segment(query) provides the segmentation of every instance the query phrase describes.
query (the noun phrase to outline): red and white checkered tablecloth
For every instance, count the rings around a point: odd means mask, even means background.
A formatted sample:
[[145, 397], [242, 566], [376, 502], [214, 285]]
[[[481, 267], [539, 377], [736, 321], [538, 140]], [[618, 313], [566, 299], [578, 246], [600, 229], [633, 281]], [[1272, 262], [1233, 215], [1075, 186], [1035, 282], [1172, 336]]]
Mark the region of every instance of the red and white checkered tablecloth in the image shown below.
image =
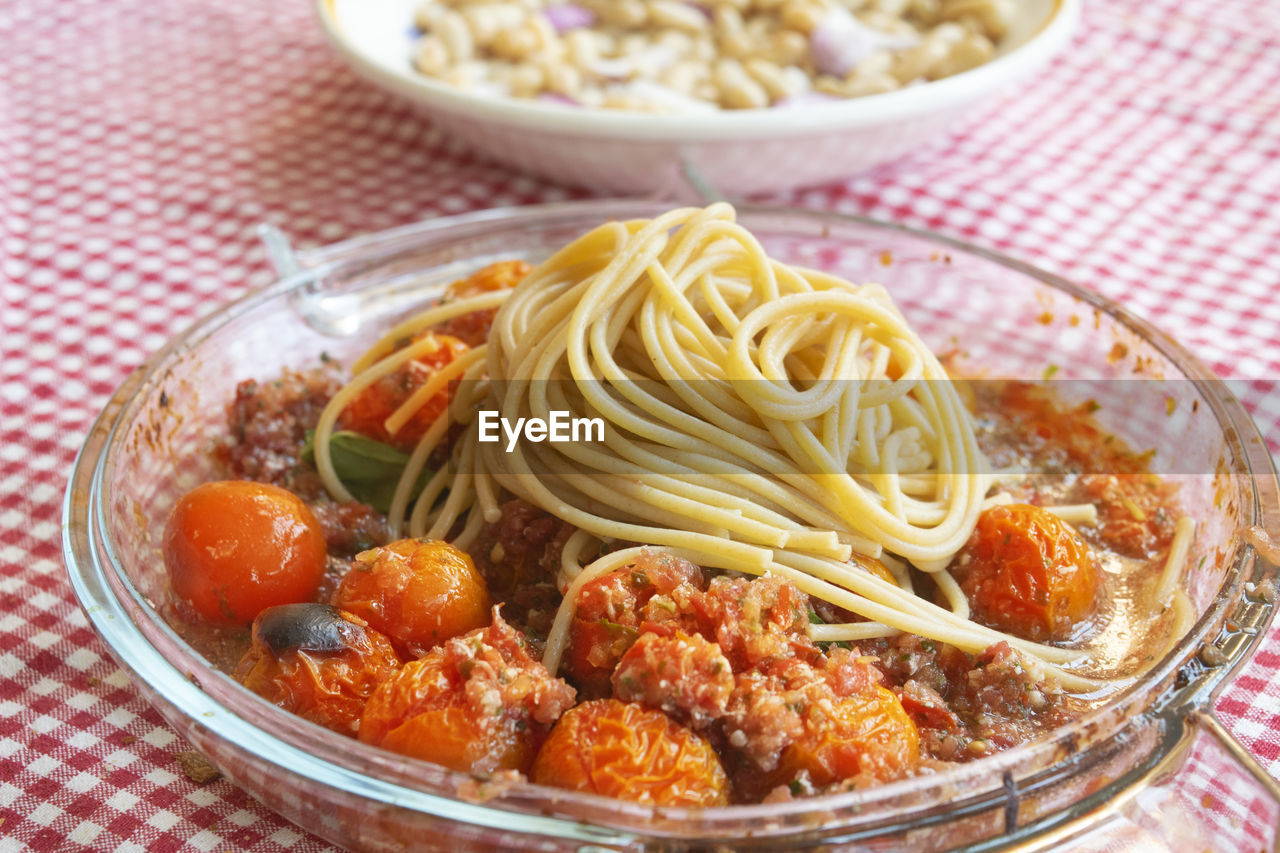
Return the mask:
[[[187, 748], [139, 697], [89, 628], [66, 580], [59, 545], [60, 502], [74, 455], [96, 413], [129, 371], [196, 316], [272, 278], [253, 226], [275, 222], [306, 247], [443, 214], [581, 196], [482, 164], [443, 138], [419, 115], [354, 76], [323, 42], [307, 0], [0, 0], [0, 655], [0, 850], [321, 850], [328, 845], [276, 816], [224, 780], [198, 785], [185, 777], [174, 756]], [[973, 117], [955, 134], [857, 179], [767, 201], [863, 214], [934, 229], [1045, 267], [1118, 301], [1174, 335], [1223, 376], [1252, 379], [1245, 398], [1274, 449], [1280, 447], [1280, 397], [1266, 393], [1280, 373], [1280, 6], [1273, 0], [1094, 0], [1078, 37], [1043, 77]], [[1274, 630], [1217, 707], [1230, 729], [1271, 771], [1280, 775], [1280, 633]]]

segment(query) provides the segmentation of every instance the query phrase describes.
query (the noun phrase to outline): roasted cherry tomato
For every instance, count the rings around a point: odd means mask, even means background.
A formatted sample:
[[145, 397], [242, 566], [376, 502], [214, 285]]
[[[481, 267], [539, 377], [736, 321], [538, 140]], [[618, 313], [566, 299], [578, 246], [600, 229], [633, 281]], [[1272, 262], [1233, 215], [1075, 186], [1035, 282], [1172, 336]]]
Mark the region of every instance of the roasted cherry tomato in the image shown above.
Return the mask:
[[480, 716], [467, 706], [464, 683], [439, 654], [433, 653], [406, 664], [397, 677], [385, 683], [366, 706], [359, 733], [360, 740], [400, 753], [440, 764], [451, 769], [467, 772], [488, 772], [505, 769], [527, 769], [534, 755], [534, 747], [517, 725], [518, 721]]
[[802, 733], [782, 751], [777, 769], [768, 775], [765, 789], [798, 781], [802, 771], [816, 789], [847, 780], [868, 783], [889, 781], [908, 774], [919, 761], [919, 739], [916, 727], [898, 699], [886, 688], [877, 686], [857, 696], [844, 699], [833, 706], [817, 702], [804, 710]]
[[323, 603], [300, 603], [267, 608], [253, 622], [251, 646], [239, 663], [234, 676], [244, 685], [268, 700], [308, 720], [345, 734], [355, 735], [364, 706], [375, 688], [398, 671], [402, 662], [388, 639], [355, 617]]
[[958, 559], [962, 588], [969, 600], [976, 620], [1031, 640], [1058, 640], [1068, 638], [1075, 627], [1092, 615], [1100, 580], [1098, 568], [1085, 542], [1071, 526], [1042, 508], [1024, 503], [993, 507], [981, 513], [975, 532]]
[[358, 554], [333, 596], [334, 605], [357, 616], [388, 636], [401, 652], [409, 657], [418, 657], [449, 638], [489, 624], [490, 597], [484, 582], [467, 554], [445, 542], [425, 539], [404, 539]]
[[264, 608], [314, 599], [327, 565], [324, 533], [312, 512], [298, 497], [279, 487], [248, 481], [219, 481], [200, 485], [179, 499], [166, 524], [163, 543], [164, 560], [177, 599], [201, 617], [213, 621], [247, 624]]
[[428, 330], [415, 337], [413, 343], [426, 342], [428, 350], [361, 391], [344, 410], [339, 419], [340, 427], [392, 445], [409, 452], [449, 404], [449, 389], [443, 389], [426, 402], [394, 435], [388, 432], [385, 421], [434, 375], [470, 348], [458, 338]]
[[[469, 297], [492, 291], [514, 288], [533, 269], [528, 263], [519, 260], [498, 262], [485, 267], [466, 278], [453, 283], [446, 290], [446, 300]], [[461, 315], [441, 324], [439, 331], [453, 336], [473, 347], [486, 343], [496, 308]]]
[[522, 260], [508, 260], [493, 263], [473, 273], [468, 277], [454, 282], [446, 289], [446, 298], [451, 299], [463, 298], [499, 290], [514, 288], [533, 269], [530, 264]]
[[668, 718], [664, 713], [636, 704], [607, 699], [582, 703], [566, 712], [555, 726], [535, 759], [530, 778], [537, 783], [656, 805], [698, 807], [728, 804], [729, 780], [714, 750], [706, 740]]
[[586, 583], [579, 594], [564, 661], [565, 670], [586, 695], [598, 697], [610, 694], [610, 678], [619, 660], [639, 635], [639, 627], [651, 615], [648, 610], [655, 597], [668, 595], [684, 583], [699, 588], [704, 584], [701, 570], [692, 564], [663, 553], [645, 551], [633, 564], [605, 574]]
[[359, 740], [465, 772], [488, 772], [507, 769], [527, 771], [548, 728], [574, 702], [574, 690], [561, 680], [553, 678], [539, 662], [530, 657], [519, 634], [496, 615], [492, 626], [451, 640], [418, 660], [407, 663], [396, 676], [380, 685], [366, 704], [359, 731]]

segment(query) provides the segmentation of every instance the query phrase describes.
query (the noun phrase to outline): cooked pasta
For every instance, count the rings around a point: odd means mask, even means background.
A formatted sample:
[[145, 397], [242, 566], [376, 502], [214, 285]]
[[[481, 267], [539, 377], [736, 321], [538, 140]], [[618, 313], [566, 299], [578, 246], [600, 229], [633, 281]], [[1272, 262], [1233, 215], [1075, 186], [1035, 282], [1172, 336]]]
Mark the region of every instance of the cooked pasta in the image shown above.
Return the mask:
[[[994, 479], [976, 443], [971, 419], [940, 363], [907, 324], [884, 289], [773, 261], [726, 204], [673, 211], [650, 220], [605, 223], [546, 259], [508, 295], [492, 293], [439, 305], [398, 326], [356, 364], [356, 377], [329, 403], [316, 430], [316, 465], [332, 495], [344, 495], [327, 447], [339, 414], [357, 392], [415, 356], [414, 345], [395, 349], [407, 336], [465, 312], [500, 304], [486, 343], [448, 365], [387, 421], [390, 432], [455, 377], [463, 379], [445, 417], [438, 418], [412, 452], [391, 507], [391, 525], [414, 536], [450, 539], [465, 549], [500, 513], [497, 496], [503, 489], [578, 528], [564, 552], [564, 584], [576, 584], [625, 558], [617, 551], [582, 570], [577, 557], [615, 541], [667, 550], [702, 566], [787, 578], [802, 590], [870, 621], [822, 627], [823, 639], [858, 639], [909, 631], [976, 653], [1002, 640], [1042, 662], [1067, 684], [1074, 680], [1056, 667], [1081, 653], [1036, 643], [976, 624], [946, 566], [970, 536]], [[606, 423], [601, 442], [480, 442], [477, 414], [488, 409], [515, 418], [550, 418], [555, 410]], [[904, 567], [885, 580], [850, 560], [854, 554], [902, 558], [934, 576], [950, 607], [938, 606], [914, 594]], [[431, 476], [411, 510], [410, 497], [429, 457], [452, 429], [464, 431], [452, 439], [450, 463]], [[548, 641], [546, 661], [553, 670], [563, 649], [574, 596], [569, 594]]]

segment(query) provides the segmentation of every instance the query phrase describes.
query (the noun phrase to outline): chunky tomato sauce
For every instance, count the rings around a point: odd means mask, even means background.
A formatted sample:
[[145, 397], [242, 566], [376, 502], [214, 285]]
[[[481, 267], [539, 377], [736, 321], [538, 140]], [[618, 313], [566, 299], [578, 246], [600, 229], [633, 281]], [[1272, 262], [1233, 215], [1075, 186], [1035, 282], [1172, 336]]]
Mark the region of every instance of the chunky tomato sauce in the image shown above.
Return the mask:
[[[325, 538], [324, 576], [306, 599], [235, 620], [208, 618], [177, 595], [170, 608], [176, 625], [214, 663], [275, 704], [347, 736], [474, 774], [495, 774], [649, 803], [699, 806], [770, 801], [874, 785], [982, 758], [1033, 739], [1083, 713], [1086, 703], [1044, 680], [1005, 642], [974, 654], [910, 634], [859, 643], [815, 643], [807, 632], [812, 623], [848, 621], [852, 617], [774, 577], [746, 578], [703, 568], [655, 551], [586, 584], [579, 594], [560, 671], [549, 673], [539, 659], [562, 595], [555, 581], [562, 549], [574, 528], [519, 500], [510, 498], [469, 555], [444, 542], [390, 539], [375, 491], [352, 503], [330, 500], [309, 460], [309, 430], [340, 383], [334, 364], [243, 383], [228, 406], [228, 429], [214, 452], [228, 480], [250, 480], [282, 487], [303, 498]], [[1144, 471], [1145, 460], [1103, 435], [1087, 406], [1064, 411], [1041, 388], [1017, 383], [984, 383], [975, 396], [980, 443], [997, 466], [1015, 463], [1043, 472], [1011, 487], [1013, 504], [989, 508], [951, 568], [977, 620], [1020, 637], [1071, 646], [1144, 622], [1157, 633], [1148, 599], [1173, 535], [1173, 490]], [[358, 433], [366, 411], [390, 412], [446, 357], [481, 342], [489, 315], [452, 320], [439, 353], [371, 388], [344, 427]], [[1136, 638], [1100, 656], [1098, 672], [1123, 672], [1141, 665]], [[525, 270], [502, 264], [459, 286], [459, 293], [512, 284]], [[1098, 509], [1097, 524], [1067, 525], [1041, 506], [1092, 502]], [[917, 592], [943, 600], [925, 576], [917, 577]]]

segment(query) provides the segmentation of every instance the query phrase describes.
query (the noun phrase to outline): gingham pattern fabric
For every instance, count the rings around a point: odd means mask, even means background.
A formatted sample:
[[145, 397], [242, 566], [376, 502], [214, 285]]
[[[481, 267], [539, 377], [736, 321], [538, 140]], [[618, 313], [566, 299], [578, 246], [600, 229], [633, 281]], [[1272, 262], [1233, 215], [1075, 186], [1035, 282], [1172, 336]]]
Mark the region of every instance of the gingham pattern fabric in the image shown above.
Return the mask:
[[[116, 0], [6, 0], [0, 4], [0, 487], [0, 850], [322, 850], [327, 844], [279, 818], [224, 780], [198, 784], [185, 777], [174, 756], [187, 749], [139, 697], [87, 626], [65, 578], [58, 542], [61, 498], [73, 456], [96, 412], [130, 370], [195, 317], [271, 278], [253, 228], [275, 222], [305, 247], [442, 214], [580, 196], [475, 161], [408, 108], [356, 78], [324, 44], [306, 0]], [[1249, 380], [1245, 398], [1274, 449], [1280, 445], [1280, 263], [1280, 10], [1272, 0], [1103, 0], [1089, 4], [1080, 36], [1043, 76], [970, 118], [955, 134], [857, 179], [766, 201], [857, 213], [928, 227], [1045, 267], [1120, 302], [1175, 336], [1222, 375]], [[1217, 707], [1226, 724], [1274, 774], [1280, 770], [1280, 635], [1274, 631]], [[1232, 850], [1249, 841], [1234, 810], [1212, 836]], [[1209, 779], [1189, 804], [1231, 798]]]

